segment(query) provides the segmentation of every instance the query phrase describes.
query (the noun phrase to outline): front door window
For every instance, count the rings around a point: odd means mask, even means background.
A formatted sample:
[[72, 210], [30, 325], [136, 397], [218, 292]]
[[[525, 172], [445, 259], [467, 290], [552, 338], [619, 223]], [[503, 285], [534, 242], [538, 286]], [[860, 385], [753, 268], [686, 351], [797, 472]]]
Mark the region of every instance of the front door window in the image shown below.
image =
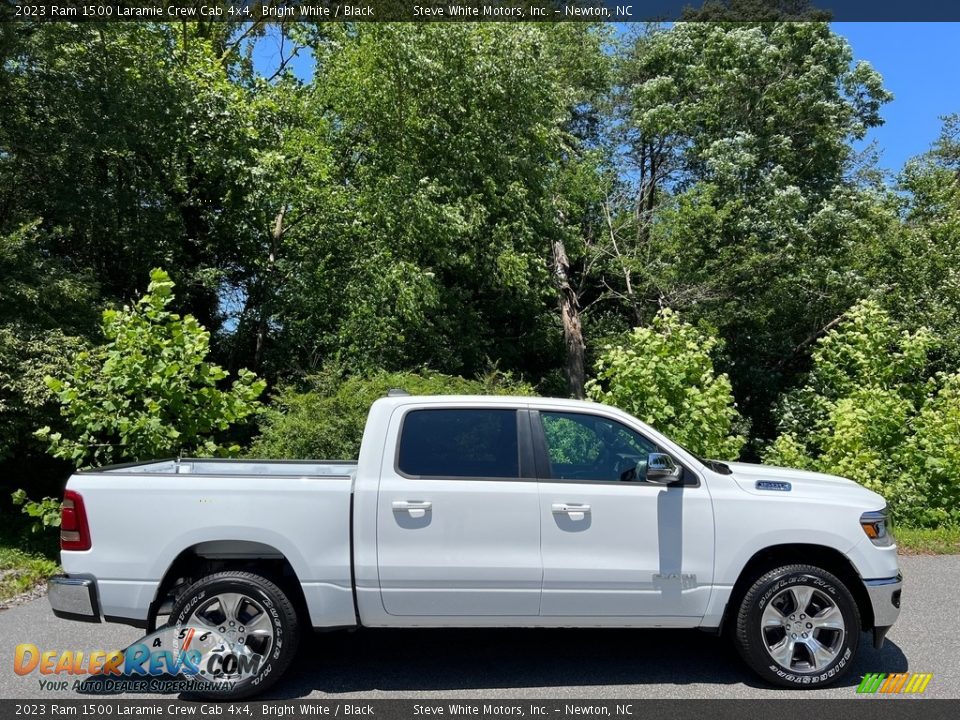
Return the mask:
[[540, 415], [546, 441], [550, 465], [551, 479], [614, 482], [643, 480], [645, 476], [647, 455], [657, 450], [655, 444], [621, 423], [604, 417], [588, 414], [540, 411]]

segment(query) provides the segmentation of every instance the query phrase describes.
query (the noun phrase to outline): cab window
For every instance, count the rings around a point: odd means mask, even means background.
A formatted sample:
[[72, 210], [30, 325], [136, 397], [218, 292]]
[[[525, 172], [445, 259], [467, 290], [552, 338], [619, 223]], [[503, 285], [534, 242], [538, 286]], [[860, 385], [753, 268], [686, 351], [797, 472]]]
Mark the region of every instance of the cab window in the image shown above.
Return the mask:
[[621, 423], [604, 417], [588, 414], [540, 411], [540, 417], [546, 442], [552, 479], [569, 479], [593, 481], [630, 481], [643, 480], [646, 474], [647, 454], [658, 451], [655, 444]]
[[517, 412], [513, 409], [424, 409], [409, 411], [403, 419], [400, 439], [397, 466], [401, 473], [409, 476], [432, 477], [519, 478], [519, 458], [517, 428]]

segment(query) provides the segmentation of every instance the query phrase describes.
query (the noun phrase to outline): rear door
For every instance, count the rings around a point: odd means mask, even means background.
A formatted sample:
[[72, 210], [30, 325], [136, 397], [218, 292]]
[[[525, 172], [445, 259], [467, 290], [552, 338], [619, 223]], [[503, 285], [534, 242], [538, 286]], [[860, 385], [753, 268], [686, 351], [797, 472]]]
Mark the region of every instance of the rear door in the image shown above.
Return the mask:
[[539, 498], [529, 439], [530, 427], [525, 408], [502, 406], [452, 407], [426, 406], [399, 406], [391, 419], [386, 446], [398, 448], [395, 455], [386, 453], [382, 464], [377, 514], [377, 559], [382, 601], [387, 614], [401, 616], [536, 616], [539, 612], [541, 579]]

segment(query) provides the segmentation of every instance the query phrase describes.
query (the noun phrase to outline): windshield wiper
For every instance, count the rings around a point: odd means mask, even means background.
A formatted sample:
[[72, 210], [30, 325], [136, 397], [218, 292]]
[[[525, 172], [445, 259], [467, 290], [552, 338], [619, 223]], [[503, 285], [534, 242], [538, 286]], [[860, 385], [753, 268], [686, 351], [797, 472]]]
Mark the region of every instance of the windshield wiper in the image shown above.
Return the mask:
[[720, 461], [706, 459], [701, 461], [715, 472], [725, 475], [733, 474], [731, 468], [725, 463]]

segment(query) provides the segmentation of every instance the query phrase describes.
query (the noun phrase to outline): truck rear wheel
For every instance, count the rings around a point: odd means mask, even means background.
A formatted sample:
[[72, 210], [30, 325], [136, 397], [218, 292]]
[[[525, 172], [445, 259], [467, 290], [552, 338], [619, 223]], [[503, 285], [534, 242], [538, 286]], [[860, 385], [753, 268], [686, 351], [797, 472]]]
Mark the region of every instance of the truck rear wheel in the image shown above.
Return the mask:
[[835, 682], [849, 670], [858, 647], [860, 632], [860, 617], [856, 603], [849, 590], [837, 577], [818, 567], [807, 565], [790, 565], [771, 570], [755, 581], [744, 596], [738, 610], [734, 641], [740, 654], [750, 667], [763, 678], [777, 685], [796, 688], [821, 687]]
[[266, 578], [250, 572], [226, 571], [207, 576], [194, 583], [177, 599], [170, 617], [170, 622], [187, 651], [191, 642], [195, 656], [200, 655], [197, 665], [198, 672], [187, 677], [203, 685], [202, 689], [188, 693], [194, 697], [213, 700], [238, 700], [263, 692], [282, 676], [295, 655], [298, 642], [298, 620], [295, 608], [283, 590]]

